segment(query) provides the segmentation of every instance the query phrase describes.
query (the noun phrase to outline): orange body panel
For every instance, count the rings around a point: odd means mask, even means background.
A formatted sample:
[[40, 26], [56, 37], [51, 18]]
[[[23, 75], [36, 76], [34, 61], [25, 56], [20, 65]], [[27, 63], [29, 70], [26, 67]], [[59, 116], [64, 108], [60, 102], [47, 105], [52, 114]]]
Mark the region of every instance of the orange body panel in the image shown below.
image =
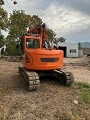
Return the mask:
[[[59, 50], [51, 50], [39, 49], [35, 50], [34, 48], [34, 50], [30, 49], [29, 51], [28, 48], [25, 52], [24, 56], [23, 54], [22, 64], [23, 64], [25, 68], [32, 70], [52, 70], [60, 68], [63, 66], [63, 51]], [[26, 57], [25, 59], [26, 55], [29, 59], [30, 61], [28, 64], [26, 61]], [[42, 58], [43, 61], [41, 61]]]

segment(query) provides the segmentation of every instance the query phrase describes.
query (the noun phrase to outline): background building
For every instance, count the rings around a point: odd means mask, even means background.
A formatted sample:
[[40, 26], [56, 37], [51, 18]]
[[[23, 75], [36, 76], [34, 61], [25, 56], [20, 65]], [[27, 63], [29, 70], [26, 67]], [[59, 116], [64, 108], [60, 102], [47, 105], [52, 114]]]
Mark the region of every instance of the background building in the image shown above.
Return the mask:
[[59, 49], [64, 51], [64, 57], [78, 57], [79, 56], [78, 47], [78, 43], [67, 43], [63, 42], [59, 42], [58, 41], [57, 46]]

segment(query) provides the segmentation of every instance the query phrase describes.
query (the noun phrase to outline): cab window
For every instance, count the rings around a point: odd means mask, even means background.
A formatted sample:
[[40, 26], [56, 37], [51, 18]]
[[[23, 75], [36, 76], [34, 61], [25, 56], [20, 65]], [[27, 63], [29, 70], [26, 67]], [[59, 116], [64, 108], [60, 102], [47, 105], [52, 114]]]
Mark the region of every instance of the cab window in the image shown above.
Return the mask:
[[40, 44], [39, 45], [39, 40], [37, 39], [30, 38], [26, 38], [26, 47], [29, 48], [39, 48]]

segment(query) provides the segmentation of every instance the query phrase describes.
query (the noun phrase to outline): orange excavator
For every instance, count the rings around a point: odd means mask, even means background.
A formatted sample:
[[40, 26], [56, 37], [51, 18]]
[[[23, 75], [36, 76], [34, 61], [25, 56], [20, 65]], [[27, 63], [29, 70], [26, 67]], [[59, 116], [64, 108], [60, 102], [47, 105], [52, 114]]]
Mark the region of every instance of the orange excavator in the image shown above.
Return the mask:
[[27, 33], [21, 37], [21, 49], [22, 57], [21, 59], [23, 67], [19, 67], [19, 71], [22, 76], [23, 76], [26, 86], [28, 90], [33, 90], [37, 89], [40, 85], [40, 77], [43, 76], [52, 76], [58, 79], [59, 79], [61, 84], [66, 86], [72, 84], [74, 80], [73, 74], [71, 72], [67, 72], [62, 70], [63, 64], [63, 51], [61, 50], [55, 49], [57, 48], [52, 48], [48, 40], [48, 36], [46, 30], [45, 24], [43, 22], [43, 24], [35, 26], [30, 26], [28, 29]]

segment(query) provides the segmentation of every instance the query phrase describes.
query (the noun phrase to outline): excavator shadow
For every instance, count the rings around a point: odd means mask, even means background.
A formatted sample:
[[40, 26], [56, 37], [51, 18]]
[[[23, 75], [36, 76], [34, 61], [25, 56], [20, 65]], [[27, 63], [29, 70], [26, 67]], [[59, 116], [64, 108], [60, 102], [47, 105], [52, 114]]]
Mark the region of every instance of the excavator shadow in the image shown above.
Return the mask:
[[50, 84], [61, 85], [59, 80], [55, 77], [50, 75], [46, 76], [41, 76], [40, 79], [40, 83], [42, 84], [47, 83], [45, 84]]

